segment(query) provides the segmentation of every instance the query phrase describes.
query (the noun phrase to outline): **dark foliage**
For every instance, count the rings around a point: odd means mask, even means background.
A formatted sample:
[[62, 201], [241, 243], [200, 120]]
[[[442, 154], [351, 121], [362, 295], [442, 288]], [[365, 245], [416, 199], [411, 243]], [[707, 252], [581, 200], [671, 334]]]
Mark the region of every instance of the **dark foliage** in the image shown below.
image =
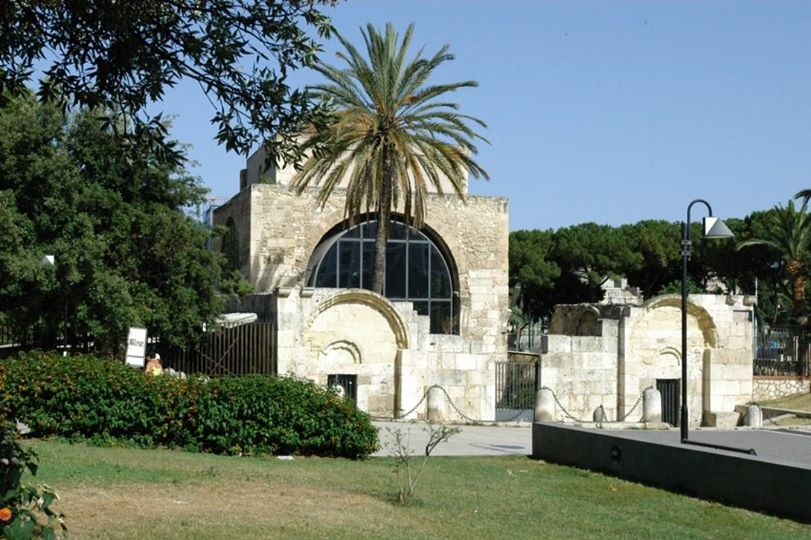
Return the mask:
[[[306, 93], [287, 86], [288, 71], [313, 64], [320, 46], [307, 32], [308, 27], [324, 38], [330, 31], [328, 20], [317, 8], [318, 4], [331, 5], [333, 0], [255, 0], [251, 1], [209, 0], [203, 2], [180, 0], [91, 0], [87, 1], [0, 2], [0, 93], [22, 91], [36, 75], [36, 70], [42, 71], [38, 92], [40, 99], [79, 107], [111, 111], [112, 125], [118, 125], [123, 140], [149, 141], [153, 149], [178, 164], [183, 154], [165, 140], [160, 116], [150, 118], [145, 112], [148, 105], [161, 99], [167, 89], [185, 79], [195, 81], [215, 109], [211, 122], [218, 127], [217, 140], [228, 148], [244, 153], [267, 139], [273, 155], [295, 156], [295, 146], [284, 137], [271, 140], [271, 135], [293, 133], [301, 124], [312, 120], [317, 110]], [[128, 124], [116, 123], [118, 118], [128, 118]]]
[[115, 361], [89, 356], [62, 357], [54, 354], [34, 352], [19, 355], [0, 364], [0, 377], [3, 382], [1, 399], [7, 403], [6, 413], [23, 421], [39, 436], [59, 436], [101, 444], [169, 447], [225, 454], [298, 454], [357, 458], [367, 456], [377, 448], [377, 434], [368, 415], [332, 392], [306, 380], [263, 376], [203, 378], [195, 377], [181, 379], [166, 375], [151, 377]]

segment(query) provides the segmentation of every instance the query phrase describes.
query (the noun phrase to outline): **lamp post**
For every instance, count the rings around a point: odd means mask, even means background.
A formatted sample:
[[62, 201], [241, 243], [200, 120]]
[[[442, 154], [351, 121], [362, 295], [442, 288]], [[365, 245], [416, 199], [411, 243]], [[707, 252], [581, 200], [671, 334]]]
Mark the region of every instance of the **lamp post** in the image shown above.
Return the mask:
[[687, 218], [683, 226], [682, 253], [682, 287], [681, 310], [681, 332], [682, 346], [681, 369], [681, 410], [680, 427], [682, 444], [688, 442], [689, 437], [688, 428], [689, 419], [687, 401], [687, 308], [688, 290], [687, 286], [688, 272], [688, 263], [691, 253], [690, 225], [691, 221], [690, 215], [692, 207], [697, 203], [701, 203], [706, 206], [709, 214], [703, 221], [705, 238], [713, 238], [717, 239], [730, 238], [734, 235], [720, 218], [714, 217], [710, 204], [702, 199], [696, 199], [689, 204], [687, 210]]
[[[62, 322], [63, 328], [63, 356], [67, 356], [67, 340], [68, 342], [67, 333], [67, 305], [65, 301], [64, 310], [64, 314]], [[48, 266], [54, 268], [56, 267], [56, 262], [55, 255], [47, 254], [42, 257], [41, 262], [43, 265]]]

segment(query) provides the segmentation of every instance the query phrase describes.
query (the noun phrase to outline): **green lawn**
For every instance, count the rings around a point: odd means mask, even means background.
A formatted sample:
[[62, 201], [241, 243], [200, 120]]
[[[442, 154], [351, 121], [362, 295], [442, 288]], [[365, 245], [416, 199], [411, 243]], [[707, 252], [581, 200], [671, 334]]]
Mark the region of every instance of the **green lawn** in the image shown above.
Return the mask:
[[773, 400], [757, 402], [760, 406], [804, 411], [811, 412], [811, 393], [802, 393]]
[[673, 494], [578, 469], [552, 465], [522, 457], [460, 458], [432, 457], [417, 489], [416, 500], [410, 508], [395, 505], [392, 461], [386, 457], [354, 462], [340, 459], [300, 458], [288, 462], [272, 458], [238, 458], [168, 451], [91, 447], [39, 440], [31, 443], [41, 457], [40, 471], [35, 480], [49, 484], [61, 495], [60, 504], [74, 538], [466, 538], [734, 538], [811, 538], [810, 526]]

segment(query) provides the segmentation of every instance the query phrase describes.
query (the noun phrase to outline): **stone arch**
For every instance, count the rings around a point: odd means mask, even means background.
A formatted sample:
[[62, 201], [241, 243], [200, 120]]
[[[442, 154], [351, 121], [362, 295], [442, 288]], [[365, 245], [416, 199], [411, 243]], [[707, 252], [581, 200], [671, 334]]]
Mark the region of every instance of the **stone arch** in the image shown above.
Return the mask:
[[705, 360], [719, 342], [717, 326], [711, 315], [703, 306], [688, 300], [687, 305], [687, 343], [686, 358], [682, 360], [681, 339], [681, 295], [663, 295], [645, 302], [635, 314], [631, 323], [621, 369], [623, 376], [620, 392], [625, 404], [633, 403], [643, 388], [655, 385], [658, 379], [680, 379], [683, 367], [682, 362], [687, 362], [687, 401], [691, 425], [700, 422], [705, 403], [705, 394], [703, 386]]
[[350, 361], [345, 363], [360, 364], [362, 361], [362, 354], [360, 349], [356, 343], [346, 340], [338, 340], [331, 343], [321, 350], [321, 354], [323, 357], [323, 363], [330, 363], [335, 360], [339, 361], [344, 358], [348, 358]]
[[583, 309], [579, 316], [576, 328], [575, 336], [600, 336], [601, 334], [600, 311], [595, 307], [590, 305]]
[[308, 330], [320, 315], [329, 309], [343, 304], [354, 303], [367, 306], [376, 311], [386, 320], [395, 338], [396, 347], [401, 350], [409, 348], [409, 337], [407, 328], [402, 318], [390, 301], [374, 292], [362, 289], [349, 289], [339, 291], [319, 303], [310, 315], [306, 326]]
[[654, 365], [672, 368], [674, 367], [680, 368], [681, 362], [681, 351], [675, 347], [664, 347], [652, 358]]
[[[692, 302], [688, 296], [687, 307], [687, 315], [695, 318], [702, 333], [704, 339], [705, 347], [710, 348], [716, 348], [718, 343], [718, 337], [717, 328], [712, 317], [705, 308]], [[681, 296], [677, 295], [665, 295], [653, 298], [644, 303], [642, 307], [643, 313], [636, 318], [633, 330], [636, 331], [636, 326], [644, 317], [648, 313], [660, 307], [673, 307], [681, 309]]]

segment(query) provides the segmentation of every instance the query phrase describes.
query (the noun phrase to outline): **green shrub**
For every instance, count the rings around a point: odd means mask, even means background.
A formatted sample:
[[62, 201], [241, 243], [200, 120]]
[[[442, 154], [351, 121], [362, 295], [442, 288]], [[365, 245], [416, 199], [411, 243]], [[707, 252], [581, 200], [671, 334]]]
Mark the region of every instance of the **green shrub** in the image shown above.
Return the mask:
[[62, 357], [51, 353], [34, 352], [23, 354], [0, 363], [0, 399], [5, 400], [6, 418], [19, 418], [41, 436], [53, 435], [89, 440], [98, 444], [124, 444], [150, 447], [158, 445], [225, 454], [295, 453], [328, 456], [363, 457], [377, 449], [377, 435], [368, 415], [326, 389], [304, 380], [263, 376], [178, 379], [170, 376], [151, 377], [115, 361], [88, 356]]
[[67, 537], [67, 528], [62, 514], [49, 507], [58, 496], [47, 485], [36, 486], [21, 482], [23, 473], [27, 471], [36, 476], [38, 457], [31, 449], [24, 448], [17, 442], [15, 426], [8, 420], [0, 419], [0, 535], [6, 538], [22, 539]]

